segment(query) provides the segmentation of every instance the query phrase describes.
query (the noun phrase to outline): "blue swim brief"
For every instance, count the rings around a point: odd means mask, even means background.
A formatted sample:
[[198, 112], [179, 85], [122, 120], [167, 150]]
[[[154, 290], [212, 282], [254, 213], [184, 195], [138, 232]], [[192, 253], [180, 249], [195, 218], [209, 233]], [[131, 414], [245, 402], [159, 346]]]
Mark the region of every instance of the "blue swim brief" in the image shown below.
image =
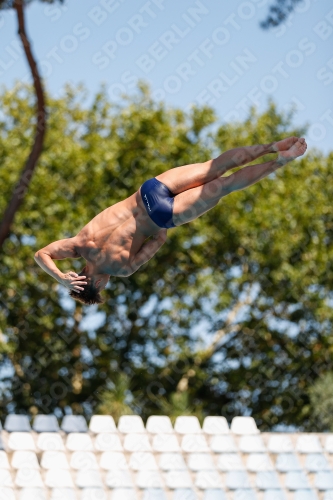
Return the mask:
[[174, 195], [167, 186], [155, 178], [153, 178], [146, 181], [141, 187], [141, 196], [147, 212], [151, 219], [161, 228], [167, 228], [176, 227], [172, 219], [174, 199]]

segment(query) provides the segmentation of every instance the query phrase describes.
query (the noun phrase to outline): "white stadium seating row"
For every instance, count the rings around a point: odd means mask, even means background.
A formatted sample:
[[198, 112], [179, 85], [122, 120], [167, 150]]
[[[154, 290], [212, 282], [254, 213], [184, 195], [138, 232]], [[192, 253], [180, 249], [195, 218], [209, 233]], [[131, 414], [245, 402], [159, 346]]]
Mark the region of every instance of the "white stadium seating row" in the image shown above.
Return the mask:
[[[88, 433], [70, 433], [64, 436], [59, 433], [42, 432], [35, 439], [32, 432], [13, 432], [8, 434], [6, 444], [8, 449], [13, 452], [18, 451], [72, 451], [123, 451], [130, 452], [141, 451], [168, 452], [203, 453], [211, 451], [218, 453], [234, 453], [238, 451], [245, 453], [256, 453], [289, 454], [295, 452], [302, 454], [320, 454], [325, 452], [333, 455], [333, 436], [328, 435], [323, 446], [320, 442], [318, 436], [299, 435], [294, 446], [289, 436], [282, 436], [279, 442], [276, 442], [276, 436], [272, 434], [266, 446], [263, 441], [261, 436], [239, 436], [237, 444], [233, 436], [194, 434], [181, 435], [173, 434], [137, 434], [133, 433], [122, 436], [117, 433], [109, 433], [105, 432], [92, 436]], [[4, 448], [3, 442], [0, 449]]]
[[132, 415], [121, 416], [117, 428], [112, 417], [104, 415], [95, 415], [92, 417], [88, 428], [86, 421], [83, 416], [78, 416], [68, 415], [64, 417], [60, 428], [57, 420], [54, 415], [38, 415], [35, 417], [32, 429], [31, 428], [28, 416], [11, 414], [7, 416], [4, 426], [4, 429], [9, 432], [30, 432], [33, 429], [37, 433], [50, 432], [58, 432], [61, 430], [67, 433], [84, 433], [89, 431], [94, 434], [107, 433], [138, 434], [144, 433], [157, 434], [199, 434], [203, 433], [215, 435], [232, 433], [237, 435], [260, 434], [253, 417], [234, 417], [230, 430], [227, 421], [224, 417], [205, 417], [202, 429], [196, 416], [191, 416], [177, 417], [174, 429], [168, 416], [152, 416], [148, 418], [146, 428], [145, 428], [141, 417]]

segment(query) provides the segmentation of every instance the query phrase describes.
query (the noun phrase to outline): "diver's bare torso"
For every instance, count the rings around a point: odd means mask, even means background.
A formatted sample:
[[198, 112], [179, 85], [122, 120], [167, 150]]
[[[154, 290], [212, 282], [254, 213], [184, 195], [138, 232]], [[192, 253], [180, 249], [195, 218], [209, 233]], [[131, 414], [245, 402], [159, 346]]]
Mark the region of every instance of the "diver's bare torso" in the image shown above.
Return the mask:
[[161, 228], [156, 225], [148, 215], [141, 197], [140, 190], [139, 190], [126, 199], [109, 207], [100, 213], [95, 217], [85, 226], [81, 230], [73, 239], [73, 243], [77, 254], [83, 258], [88, 262], [91, 262], [98, 267], [99, 273], [109, 274], [113, 276], [122, 276], [127, 274], [128, 263], [138, 252], [147, 238], [161, 231]]

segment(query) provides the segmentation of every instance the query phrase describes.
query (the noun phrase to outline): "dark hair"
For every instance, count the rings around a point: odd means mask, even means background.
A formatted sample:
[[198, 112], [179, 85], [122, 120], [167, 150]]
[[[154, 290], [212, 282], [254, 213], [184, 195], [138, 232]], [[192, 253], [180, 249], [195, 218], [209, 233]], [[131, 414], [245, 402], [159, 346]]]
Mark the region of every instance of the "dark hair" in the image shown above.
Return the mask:
[[69, 295], [76, 300], [84, 304], [90, 305], [93, 304], [99, 304], [104, 303], [104, 301], [98, 290], [94, 285], [94, 284], [88, 282], [88, 284], [86, 285], [81, 285], [84, 286], [84, 290], [79, 292], [77, 292], [73, 290], [70, 291]]

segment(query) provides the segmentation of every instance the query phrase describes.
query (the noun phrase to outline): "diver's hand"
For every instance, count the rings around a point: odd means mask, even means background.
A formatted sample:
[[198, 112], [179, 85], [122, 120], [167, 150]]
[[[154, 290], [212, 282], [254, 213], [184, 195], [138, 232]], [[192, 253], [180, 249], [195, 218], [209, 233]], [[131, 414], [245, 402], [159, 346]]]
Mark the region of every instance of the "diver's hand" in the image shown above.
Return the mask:
[[60, 283], [70, 290], [73, 290], [79, 293], [79, 292], [84, 290], [84, 289], [81, 285], [85, 285], [88, 283], [87, 282], [83, 280], [87, 277], [85, 276], [80, 276], [76, 273], [73, 271], [69, 271], [68, 273], [62, 274], [62, 275], [59, 281]]

